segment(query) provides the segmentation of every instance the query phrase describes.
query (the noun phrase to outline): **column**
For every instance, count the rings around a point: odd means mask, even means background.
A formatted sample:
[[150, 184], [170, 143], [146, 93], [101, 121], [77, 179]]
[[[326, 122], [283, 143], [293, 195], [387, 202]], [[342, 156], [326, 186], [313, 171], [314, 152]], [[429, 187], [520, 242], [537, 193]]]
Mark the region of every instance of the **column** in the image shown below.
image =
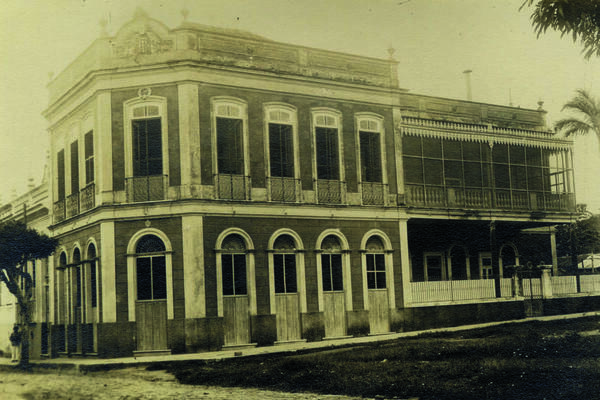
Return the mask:
[[407, 220], [402, 218], [399, 222], [400, 242], [400, 259], [402, 275], [402, 290], [403, 294], [402, 298], [403, 302], [402, 307], [408, 306], [412, 301], [412, 295], [410, 279], [411, 275], [410, 266], [410, 259], [409, 254], [408, 239]]
[[184, 197], [189, 197], [192, 192], [189, 185], [199, 185], [201, 172], [200, 160], [199, 115], [198, 88], [196, 84], [190, 83], [178, 84], [179, 127], [180, 153], [181, 184]]
[[199, 215], [187, 215], [182, 217], [183, 260], [184, 280], [185, 318], [202, 318], [206, 315], [205, 292], [204, 257], [203, 238], [203, 217]]
[[100, 227], [101, 233], [101, 245], [100, 252], [102, 271], [101, 275], [102, 311], [102, 322], [116, 322], [116, 278], [115, 255], [115, 231], [114, 222], [103, 222]]

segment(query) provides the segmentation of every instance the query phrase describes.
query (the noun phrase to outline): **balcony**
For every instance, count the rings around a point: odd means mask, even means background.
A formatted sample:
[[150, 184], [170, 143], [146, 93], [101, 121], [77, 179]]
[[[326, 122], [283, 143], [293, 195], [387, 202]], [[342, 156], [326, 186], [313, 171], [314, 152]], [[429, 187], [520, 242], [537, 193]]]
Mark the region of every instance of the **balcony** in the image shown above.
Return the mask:
[[215, 174], [215, 181], [216, 195], [218, 199], [233, 200], [250, 200], [250, 196], [251, 178], [248, 176], [233, 174]]
[[130, 202], [141, 202], [165, 200], [167, 192], [168, 179], [168, 175], [156, 175], [152, 176], [144, 176], [125, 178], [126, 187], [127, 201]]
[[80, 208], [82, 212], [89, 210], [95, 207], [95, 184], [91, 183], [83, 189], [81, 191], [79, 195], [80, 197]]
[[269, 177], [267, 178], [270, 190], [270, 200], [278, 202], [298, 202], [300, 199], [301, 189], [300, 184], [300, 180], [298, 179], [287, 177]]
[[466, 188], [447, 188], [439, 186], [413, 185], [406, 185], [406, 195], [407, 203], [411, 205], [430, 207], [451, 208], [492, 209], [534, 211], [570, 211], [574, 209], [574, 195], [570, 193], [559, 194], [555, 193], [532, 192], [512, 190], [501, 190]]
[[362, 205], [385, 205], [386, 203], [387, 185], [379, 182], [361, 182], [360, 184], [362, 196]]
[[345, 187], [345, 182], [337, 180], [331, 180], [317, 179], [317, 198], [319, 204], [340, 204], [344, 201]]
[[53, 210], [53, 215], [54, 223], [58, 223], [62, 221], [66, 218], [66, 215], [65, 198], [54, 203]]
[[66, 198], [66, 217], [67, 219], [77, 215], [80, 213], [79, 193], [73, 193]]

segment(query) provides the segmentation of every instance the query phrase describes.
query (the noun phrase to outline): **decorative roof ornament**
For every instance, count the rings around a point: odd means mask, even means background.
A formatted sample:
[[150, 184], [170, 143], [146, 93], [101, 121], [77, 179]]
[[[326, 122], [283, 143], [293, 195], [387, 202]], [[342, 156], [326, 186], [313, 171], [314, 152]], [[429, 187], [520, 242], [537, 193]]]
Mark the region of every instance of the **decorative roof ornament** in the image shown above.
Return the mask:
[[394, 60], [394, 55], [396, 50], [393, 48], [391, 44], [390, 45], [387, 50], [389, 57], [390, 60]]
[[189, 11], [187, 8], [183, 8], [181, 11], [181, 14], [183, 18], [183, 22], [187, 22], [187, 18], [188, 18], [190, 12]]

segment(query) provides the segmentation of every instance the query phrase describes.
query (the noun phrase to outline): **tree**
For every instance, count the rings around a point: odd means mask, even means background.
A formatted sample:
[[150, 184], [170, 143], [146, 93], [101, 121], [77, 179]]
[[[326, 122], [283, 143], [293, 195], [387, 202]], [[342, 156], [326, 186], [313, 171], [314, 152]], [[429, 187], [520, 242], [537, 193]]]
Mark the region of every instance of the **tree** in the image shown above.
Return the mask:
[[27, 262], [47, 258], [53, 253], [57, 245], [57, 240], [29, 228], [22, 222], [11, 221], [0, 226], [0, 281], [4, 282], [10, 293], [15, 296], [18, 306], [18, 313], [21, 320], [23, 334], [20, 367], [27, 367], [29, 363], [29, 326], [31, 322], [31, 302], [33, 294], [33, 281], [31, 276], [26, 270]]
[[530, 18], [538, 38], [550, 28], [560, 33], [562, 37], [566, 35], [572, 36], [574, 42], [580, 42], [583, 46], [583, 53], [585, 58], [588, 59], [593, 55], [600, 56], [600, 2], [597, 0], [537, 0], [537, 5], [535, 0], [525, 0], [519, 9], [535, 6]]
[[582, 135], [595, 134], [598, 140], [599, 147], [600, 145], [600, 102], [593, 97], [584, 89], [578, 89], [574, 98], [563, 105], [562, 111], [568, 111], [574, 114], [574, 116], [562, 119], [555, 123], [555, 129], [564, 133], [566, 137]]
[[593, 216], [588, 212], [579, 210], [582, 218], [571, 224], [557, 226], [556, 231], [557, 251], [559, 256], [571, 256], [571, 261], [572, 273], [577, 272], [577, 265], [580, 260], [578, 255], [596, 253], [600, 250], [600, 215]]

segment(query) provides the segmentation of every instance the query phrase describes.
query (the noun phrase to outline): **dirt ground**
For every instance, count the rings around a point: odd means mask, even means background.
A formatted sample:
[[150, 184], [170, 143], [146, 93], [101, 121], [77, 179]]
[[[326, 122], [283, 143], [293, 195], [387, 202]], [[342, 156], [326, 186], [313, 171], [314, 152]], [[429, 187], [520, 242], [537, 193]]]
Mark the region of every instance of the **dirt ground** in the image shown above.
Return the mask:
[[231, 388], [185, 385], [177, 383], [173, 376], [163, 371], [147, 371], [143, 368], [129, 368], [104, 372], [86, 373], [47, 371], [29, 373], [0, 371], [0, 399], [5, 400], [19, 399], [36, 400], [61, 400], [65, 399], [76, 400], [106, 399], [115, 400], [185, 399], [213, 399], [276, 400], [330, 400], [337, 399], [349, 400], [358, 398], [335, 395], [323, 395], [307, 393], [288, 393], [242, 388]]

